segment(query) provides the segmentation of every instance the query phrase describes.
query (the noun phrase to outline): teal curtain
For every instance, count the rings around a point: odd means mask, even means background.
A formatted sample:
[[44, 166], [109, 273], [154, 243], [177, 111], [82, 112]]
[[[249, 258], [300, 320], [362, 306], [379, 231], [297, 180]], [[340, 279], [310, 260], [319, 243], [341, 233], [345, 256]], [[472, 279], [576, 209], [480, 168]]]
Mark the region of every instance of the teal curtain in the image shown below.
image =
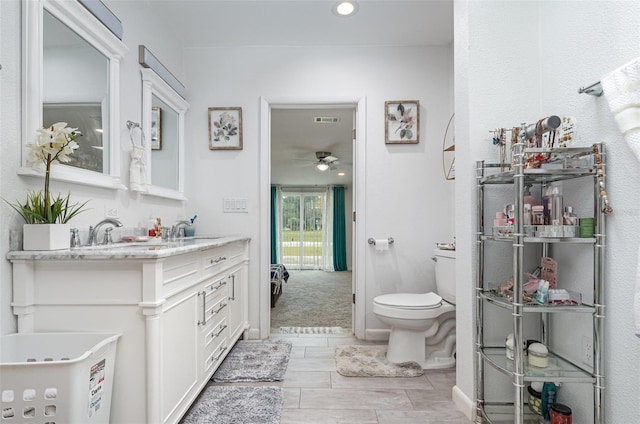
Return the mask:
[[277, 187], [272, 185], [271, 190], [271, 264], [277, 264], [277, 219], [278, 221], [277, 212]]
[[347, 270], [346, 239], [345, 205], [345, 191], [344, 187], [333, 187], [333, 195], [334, 199], [333, 206], [333, 262], [335, 271], [342, 271]]

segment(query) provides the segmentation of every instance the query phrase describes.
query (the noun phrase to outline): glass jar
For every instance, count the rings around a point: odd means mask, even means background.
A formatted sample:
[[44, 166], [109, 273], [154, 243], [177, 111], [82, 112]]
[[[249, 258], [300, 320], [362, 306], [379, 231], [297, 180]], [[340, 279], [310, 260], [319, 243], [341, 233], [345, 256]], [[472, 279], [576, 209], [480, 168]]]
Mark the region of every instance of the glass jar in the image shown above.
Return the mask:
[[532, 343], [528, 349], [528, 362], [530, 366], [542, 368], [546, 368], [548, 365], [548, 350], [546, 346], [541, 343]]
[[544, 210], [543, 206], [539, 205], [534, 205], [532, 208], [532, 216], [531, 221], [532, 225], [544, 225]]
[[563, 404], [558, 403], [554, 403], [551, 407], [550, 414], [550, 424], [572, 424], [572, 413], [571, 408]]

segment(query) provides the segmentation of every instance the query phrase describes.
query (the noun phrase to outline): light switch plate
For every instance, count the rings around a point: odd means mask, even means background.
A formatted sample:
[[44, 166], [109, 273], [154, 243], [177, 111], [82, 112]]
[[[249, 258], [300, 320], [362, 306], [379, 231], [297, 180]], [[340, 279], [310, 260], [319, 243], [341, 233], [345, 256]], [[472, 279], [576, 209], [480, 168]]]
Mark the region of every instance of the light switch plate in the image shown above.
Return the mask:
[[223, 198], [223, 213], [248, 213], [248, 202], [246, 198]]

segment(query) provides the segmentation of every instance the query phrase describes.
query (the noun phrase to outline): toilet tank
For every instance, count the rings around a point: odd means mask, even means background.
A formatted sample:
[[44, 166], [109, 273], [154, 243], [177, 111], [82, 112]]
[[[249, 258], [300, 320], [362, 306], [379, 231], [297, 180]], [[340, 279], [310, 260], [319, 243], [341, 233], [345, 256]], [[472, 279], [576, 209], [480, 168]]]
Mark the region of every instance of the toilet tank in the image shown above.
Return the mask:
[[456, 303], [456, 287], [455, 256], [456, 252], [452, 250], [446, 250], [436, 249], [434, 253], [435, 261], [435, 268], [436, 290], [441, 297], [448, 302], [454, 304]]

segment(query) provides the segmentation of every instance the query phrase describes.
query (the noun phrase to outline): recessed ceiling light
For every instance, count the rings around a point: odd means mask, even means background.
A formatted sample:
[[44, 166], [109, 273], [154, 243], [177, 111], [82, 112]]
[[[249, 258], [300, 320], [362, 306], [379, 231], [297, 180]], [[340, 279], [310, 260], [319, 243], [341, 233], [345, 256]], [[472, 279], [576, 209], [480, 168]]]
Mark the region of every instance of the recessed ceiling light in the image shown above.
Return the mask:
[[345, 173], [344, 172], [340, 172], [336, 175], [341, 176], [345, 176]]
[[358, 10], [358, 6], [357, 2], [353, 1], [340, 1], [334, 5], [333, 10], [336, 15], [341, 16], [349, 16], [354, 14]]

